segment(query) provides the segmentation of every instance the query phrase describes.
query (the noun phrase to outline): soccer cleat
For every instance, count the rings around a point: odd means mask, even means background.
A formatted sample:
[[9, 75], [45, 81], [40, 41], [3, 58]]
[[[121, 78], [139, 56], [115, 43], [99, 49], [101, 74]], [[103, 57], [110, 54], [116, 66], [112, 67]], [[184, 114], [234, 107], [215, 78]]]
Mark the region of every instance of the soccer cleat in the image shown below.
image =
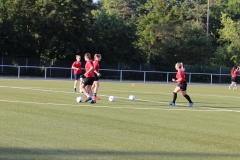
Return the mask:
[[87, 102], [93, 99], [90, 97], [88, 97], [87, 100], [84, 101]]
[[96, 100], [100, 100], [100, 98], [96, 96], [94, 96], [95, 101]]
[[80, 88], [79, 91], [80, 93], [84, 93], [83, 92]]
[[189, 103], [188, 107], [189, 106], [190, 107], [192, 107], [194, 103], [193, 102]]
[[90, 104], [96, 103], [96, 100], [91, 100]]
[[169, 104], [169, 105], [174, 106], [176, 105], [174, 104], [176, 103], [172, 102], [170, 103]]
[[74, 88], [75, 93], [76, 92], [76, 88]]

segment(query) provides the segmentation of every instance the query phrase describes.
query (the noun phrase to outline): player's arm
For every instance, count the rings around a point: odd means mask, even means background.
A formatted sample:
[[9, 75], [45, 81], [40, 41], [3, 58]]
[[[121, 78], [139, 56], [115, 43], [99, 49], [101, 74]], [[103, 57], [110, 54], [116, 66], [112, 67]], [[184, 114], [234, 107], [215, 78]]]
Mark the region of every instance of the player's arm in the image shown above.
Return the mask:
[[74, 63], [72, 66], [72, 69], [79, 70], [79, 68], [77, 67], [75, 67]]
[[94, 71], [94, 67], [92, 65], [89, 70], [83, 75], [85, 75], [92, 71], [93, 69]]
[[98, 74], [97, 75], [97, 76], [101, 76], [102, 75], [98, 72], [97, 71], [96, 69], [95, 71], [96, 66], [94, 64], [94, 73]]
[[173, 78], [172, 79], [173, 82], [177, 82], [182, 81], [182, 78], [177, 79], [177, 80]]

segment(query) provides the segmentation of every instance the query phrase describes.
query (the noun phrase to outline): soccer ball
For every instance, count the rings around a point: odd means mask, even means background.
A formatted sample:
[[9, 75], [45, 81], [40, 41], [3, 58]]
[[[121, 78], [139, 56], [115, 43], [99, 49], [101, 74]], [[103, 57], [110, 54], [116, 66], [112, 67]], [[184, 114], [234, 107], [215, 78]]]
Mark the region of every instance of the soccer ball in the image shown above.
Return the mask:
[[78, 96], [76, 99], [77, 102], [80, 103], [81, 103], [83, 99], [82, 98], [81, 96]]
[[134, 95], [130, 95], [129, 97], [129, 101], [130, 99], [131, 101], [135, 100], [135, 96]]
[[114, 102], [115, 101], [115, 97], [114, 96], [110, 96], [109, 99], [110, 102]]

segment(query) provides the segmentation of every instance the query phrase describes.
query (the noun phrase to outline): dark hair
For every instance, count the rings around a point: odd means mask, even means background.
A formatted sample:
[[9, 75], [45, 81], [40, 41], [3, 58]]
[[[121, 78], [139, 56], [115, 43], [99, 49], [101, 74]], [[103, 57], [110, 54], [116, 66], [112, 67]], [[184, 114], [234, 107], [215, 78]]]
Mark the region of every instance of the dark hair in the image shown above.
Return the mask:
[[91, 59], [91, 54], [90, 53], [87, 53], [83, 56], [87, 57], [90, 61]]

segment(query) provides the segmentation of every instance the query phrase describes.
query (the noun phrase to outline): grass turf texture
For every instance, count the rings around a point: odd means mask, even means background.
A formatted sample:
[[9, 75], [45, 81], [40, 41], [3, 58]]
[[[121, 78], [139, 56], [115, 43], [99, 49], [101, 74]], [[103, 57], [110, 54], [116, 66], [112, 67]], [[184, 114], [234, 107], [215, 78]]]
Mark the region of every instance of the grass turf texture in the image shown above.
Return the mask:
[[[84, 103], [76, 103], [76, 97], [80, 95], [86, 100], [83, 94], [73, 92], [73, 81], [43, 80], [13, 79], [0, 79], [0, 123], [1, 127], [0, 132], [0, 159], [5, 159], [18, 160], [23, 159], [27, 160], [38, 159], [54, 159], [58, 160], [65, 159], [112, 159], [116, 160], [121, 159], [185, 159], [208, 159], [213, 160], [218, 159], [240, 159], [240, 124], [240, 90], [234, 91], [228, 89], [228, 85], [220, 86], [188, 85], [188, 93], [191, 97], [194, 103], [194, 107], [188, 107], [188, 102], [179, 92], [176, 106], [167, 106], [172, 99], [172, 92], [176, 85], [174, 84], [143, 84], [137, 83], [133, 87], [131, 83], [101, 82], [98, 95], [101, 99], [96, 104]], [[128, 100], [129, 94], [133, 94], [137, 97], [135, 101]], [[116, 102], [109, 102], [108, 97], [112, 95], [116, 97]]]

